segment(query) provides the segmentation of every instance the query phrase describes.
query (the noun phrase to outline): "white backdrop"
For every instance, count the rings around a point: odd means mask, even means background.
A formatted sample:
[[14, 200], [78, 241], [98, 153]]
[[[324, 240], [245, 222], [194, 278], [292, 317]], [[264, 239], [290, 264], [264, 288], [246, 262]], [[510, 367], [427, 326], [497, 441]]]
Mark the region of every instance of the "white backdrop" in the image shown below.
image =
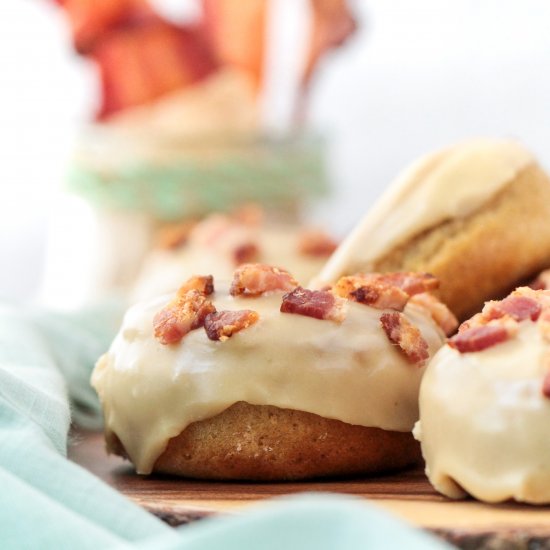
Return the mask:
[[[341, 234], [351, 227], [398, 171], [419, 154], [452, 142], [474, 136], [512, 136], [523, 140], [550, 168], [550, 2], [542, 0], [359, 0], [355, 2], [363, 30], [347, 47], [326, 62], [316, 84], [311, 106], [311, 122], [330, 137], [330, 167], [336, 194], [310, 214]], [[95, 81], [90, 67], [72, 55], [63, 19], [50, 0], [3, 0], [0, 4], [0, 262], [0, 296], [16, 300], [34, 296], [42, 273], [47, 224], [54, 192], [60, 185], [72, 142], [80, 124], [93, 109]]]

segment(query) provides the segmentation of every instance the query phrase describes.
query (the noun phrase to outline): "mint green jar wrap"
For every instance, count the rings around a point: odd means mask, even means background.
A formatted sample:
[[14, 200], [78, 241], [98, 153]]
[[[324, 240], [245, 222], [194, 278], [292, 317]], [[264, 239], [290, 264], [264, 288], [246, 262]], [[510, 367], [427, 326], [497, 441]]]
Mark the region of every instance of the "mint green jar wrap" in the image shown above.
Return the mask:
[[295, 134], [282, 137], [256, 136], [222, 136], [173, 139], [157, 135], [138, 135], [107, 128], [91, 127], [82, 137], [68, 175], [68, 186], [70, 190], [86, 198], [98, 207], [145, 213], [160, 221], [169, 221], [191, 216], [200, 216], [212, 211], [230, 210], [247, 201], [264, 205], [267, 209], [296, 212], [309, 199], [328, 191], [324, 162], [324, 143], [319, 136]]

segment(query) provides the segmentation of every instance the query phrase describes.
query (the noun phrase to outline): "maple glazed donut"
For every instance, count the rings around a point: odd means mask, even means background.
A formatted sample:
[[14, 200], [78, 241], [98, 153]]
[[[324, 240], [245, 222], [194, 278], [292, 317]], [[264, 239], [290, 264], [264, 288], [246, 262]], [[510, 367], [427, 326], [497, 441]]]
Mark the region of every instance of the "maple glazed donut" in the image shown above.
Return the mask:
[[420, 159], [398, 178], [335, 252], [321, 272], [317, 281], [318, 287], [347, 274], [363, 271], [418, 271], [433, 273], [442, 282], [437, 296], [462, 320], [481, 310], [486, 300], [501, 298], [529, 278], [550, 265], [550, 180], [530, 152], [515, 142], [492, 140], [474, 140], [440, 151]]
[[193, 276], [174, 294], [131, 307], [109, 351], [99, 360], [91, 380], [103, 405], [108, 451], [130, 458], [139, 473], [161, 472], [197, 478], [224, 479], [280, 480], [389, 471], [416, 463], [420, 457], [418, 444], [410, 433], [418, 415], [418, 389], [426, 363], [456, 326], [456, 320], [445, 306], [427, 292], [437, 287], [437, 280], [430, 275], [409, 273], [344, 277], [329, 290], [302, 289], [287, 271], [262, 264], [246, 264], [236, 270], [231, 285], [215, 282], [211, 276]]
[[468, 494], [488, 502], [498, 502], [510, 499], [531, 503], [550, 503], [550, 439], [547, 434], [550, 423], [550, 291], [520, 287], [502, 301], [488, 302], [482, 312], [464, 323], [457, 334], [438, 352], [428, 366], [420, 390], [420, 419], [415, 428], [415, 436], [420, 439], [428, 477], [438, 491], [452, 498], [462, 498]]

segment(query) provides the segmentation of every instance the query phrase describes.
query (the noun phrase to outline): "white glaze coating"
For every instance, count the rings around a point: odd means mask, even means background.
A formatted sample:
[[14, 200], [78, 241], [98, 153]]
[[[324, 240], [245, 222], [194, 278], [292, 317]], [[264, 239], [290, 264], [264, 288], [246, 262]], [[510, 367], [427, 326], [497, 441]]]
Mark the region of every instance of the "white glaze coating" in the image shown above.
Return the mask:
[[403, 172], [391, 185], [379, 201], [365, 216], [334, 253], [313, 283], [317, 287], [336, 280], [343, 275], [372, 270], [375, 262], [409, 239], [447, 220], [467, 216], [479, 208], [511, 181], [517, 173], [534, 161], [532, 155], [517, 143], [497, 140], [474, 140], [429, 155], [419, 160]]
[[[238, 401], [300, 410], [354, 424], [399, 431], [410, 431], [418, 417], [418, 389], [424, 369], [410, 364], [396, 347], [390, 344], [379, 323], [381, 311], [350, 301], [346, 319], [342, 324], [279, 312], [282, 292], [258, 298], [231, 298], [226, 289], [213, 297], [217, 309], [253, 309], [261, 315], [259, 322], [222, 342], [209, 341], [203, 329], [192, 331], [177, 345], [163, 345], [153, 338], [153, 316], [170, 300], [169, 296], [134, 306], [127, 312], [121, 330], [107, 353], [98, 363], [91, 379], [103, 405], [107, 431], [116, 432], [139, 473], [149, 473], [168, 441], [192, 422], [212, 417]], [[405, 311], [408, 319], [420, 328], [432, 355], [443, 343], [444, 335], [427, 314], [410, 304]]]
[[543, 377], [546, 372], [542, 359], [543, 354], [548, 354], [550, 347], [542, 338], [535, 323], [523, 321], [517, 337], [480, 352], [462, 354], [446, 345], [435, 356], [427, 368], [420, 390], [420, 420], [414, 428], [415, 437], [421, 440], [427, 475], [436, 489], [449, 497], [460, 498], [468, 493], [481, 500], [495, 502], [511, 499], [534, 503], [550, 503], [550, 399], [544, 398], [541, 391]]

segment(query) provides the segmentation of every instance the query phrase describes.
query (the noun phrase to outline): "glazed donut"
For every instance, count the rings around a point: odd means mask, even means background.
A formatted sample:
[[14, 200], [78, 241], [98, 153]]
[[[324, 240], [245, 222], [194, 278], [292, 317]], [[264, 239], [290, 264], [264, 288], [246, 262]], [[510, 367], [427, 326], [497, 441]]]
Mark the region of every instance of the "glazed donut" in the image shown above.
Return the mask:
[[547, 434], [550, 423], [550, 291], [521, 287], [501, 301], [488, 302], [481, 313], [461, 325], [458, 332], [434, 357], [427, 369], [420, 390], [420, 420], [415, 427], [414, 434], [420, 440], [429, 480], [438, 491], [452, 498], [462, 498], [468, 494], [486, 502], [498, 502], [510, 499], [531, 503], [550, 503], [550, 439]]
[[529, 152], [515, 142], [478, 140], [459, 145], [422, 158], [400, 176], [331, 257], [315, 282], [318, 287], [341, 276], [361, 271], [425, 271], [434, 274], [441, 282], [438, 297], [462, 320], [479, 311], [486, 300], [503, 297], [514, 288], [550, 264], [550, 180]]
[[322, 267], [338, 244], [326, 232], [316, 228], [301, 228], [288, 224], [267, 223], [263, 221], [263, 213], [258, 207], [246, 205], [233, 214], [212, 214], [194, 225], [188, 222], [165, 228], [159, 236], [159, 246], [149, 254], [136, 280], [132, 293], [132, 301], [140, 301], [176, 290], [182, 281], [196, 273], [211, 273], [218, 279], [231, 279], [234, 268], [243, 263], [258, 262], [286, 266], [301, 283], [307, 283]]
[[418, 462], [419, 449], [410, 432], [418, 416], [418, 391], [425, 364], [444, 341], [445, 333], [456, 329], [456, 321], [447, 308], [427, 292], [437, 287], [437, 280], [430, 275], [409, 273], [344, 277], [330, 289], [313, 291], [302, 288], [286, 270], [260, 264], [247, 264], [236, 269], [231, 285], [215, 282], [211, 276], [193, 276], [174, 294], [136, 305], [127, 312], [121, 328], [109, 351], [99, 360], [91, 379], [103, 405], [108, 451], [129, 457], [138, 473], [164, 472], [183, 476], [216, 479], [282, 480], [388, 471]]

